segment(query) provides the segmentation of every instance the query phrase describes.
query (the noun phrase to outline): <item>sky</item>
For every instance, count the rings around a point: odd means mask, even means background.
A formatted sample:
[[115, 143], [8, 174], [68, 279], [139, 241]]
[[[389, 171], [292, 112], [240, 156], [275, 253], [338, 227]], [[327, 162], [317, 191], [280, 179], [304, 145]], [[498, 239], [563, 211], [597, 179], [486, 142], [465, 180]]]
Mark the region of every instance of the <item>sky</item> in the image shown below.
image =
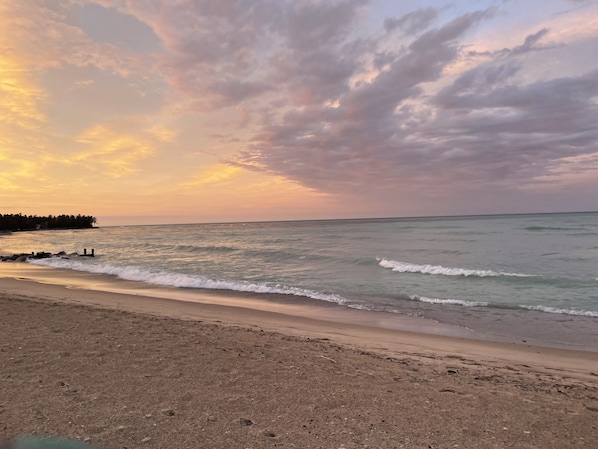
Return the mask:
[[99, 225], [246, 221], [577, 211], [598, 210], [598, 0], [410, 0], [0, 0], [0, 212], [32, 215], [81, 214], [97, 216]]

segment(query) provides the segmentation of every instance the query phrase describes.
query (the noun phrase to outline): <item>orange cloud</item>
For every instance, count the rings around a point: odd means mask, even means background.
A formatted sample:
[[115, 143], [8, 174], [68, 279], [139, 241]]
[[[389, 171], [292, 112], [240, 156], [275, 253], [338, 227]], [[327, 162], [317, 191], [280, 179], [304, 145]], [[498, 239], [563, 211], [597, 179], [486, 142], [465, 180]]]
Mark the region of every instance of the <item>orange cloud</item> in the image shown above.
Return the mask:
[[195, 178], [181, 184], [181, 187], [186, 188], [195, 188], [205, 186], [212, 186], [219, 184], [229, 183], [230, 180], [240, 175], [244, 171], [240, 168], [221, 164], [215, 164], [203, 170], [201, 174]]
[[32, 69], [40, 71], [50, 68], [55, 68], [67, 64], [78, 67], [94, 66], [102, 70], [124, 77], [139, 73], [153, 63], [152, 55], [141, 56], [131, 54], [113, 45], [93, 42], [77, 25], [69, 23], [69, 15], [63, 6], [56, 2], [46, 4], [30, 0], [21, 0], [17, 2], [3, 2], [0, 6], [0, 47], [15, 49], [21, 61]]
[[174, 142], [176, 138], [177, 134], [174, 130], [162, 125], [157, 125], [150, 127], [147, 131], [147, 133], [159, 141], [164, 142]]
[[[2, 169], [0, 173], [0, 189], [5, 195], [9, 192], [24, 192], [32, 190], [31, 179], [41, 180], [41, 168], [43, 164], [43, 156], [41, 150], [45, 144], [45, 139], [40, 132], [46, 124], [46, 118], [39, 108], [40, 104], [45, 98], [43, 91], [36, 86], [30, 71], [14, 56], [16, 52], [7, 50], [0, 57], [0, 161]], [[5, 33], [0, 33], [0, 48], [8, 49]], [[31, 157], [34, 153], [38, 157]]]
[[82, 164], [87, 170], [100, 171], [108, 176], [117, 178], [138, 171], [137, 163], [154, 152], [150, 142], [133, 136], [119, 134], [105, 126], [99, 125], [85, 131], [76, 141], [86, 146], [86, 150], [78, 153], [67, 160], [68, 164]]
[[0, 103], [0, 121], [3, 127], [12, 126], [17, 126], [28, 130], [37, 129], [41, 123], [45, 121], [44, 115], [38, 111], [38, 103], [45, 97], [42, 91], [36, 87], [32, 81], [28, 79], [28, 71], [8, 55], [0, 55], [0, 98], [2, 99]]

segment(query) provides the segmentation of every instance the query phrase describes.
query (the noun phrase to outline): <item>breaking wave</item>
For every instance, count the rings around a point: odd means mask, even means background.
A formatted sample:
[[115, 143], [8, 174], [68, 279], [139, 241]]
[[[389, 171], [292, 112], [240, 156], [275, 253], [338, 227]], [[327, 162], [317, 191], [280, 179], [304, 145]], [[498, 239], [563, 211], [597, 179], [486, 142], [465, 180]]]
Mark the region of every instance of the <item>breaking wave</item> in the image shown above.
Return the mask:
[[323, 293], [307, 289], [287, 286], [276, 283], [260, 283], [238, 280], [224, 280], [212, 279], [199, 275], [191, 275], [159, 270], [152, 270], [134, 266], [118, 266], [109, 264], [84, 262], [75, 259], [49, 258], [47, 259], [30, 259], [28, 262], [36, 265], [102, 274], [112, 275], [125, 280], [138, 281], [162, 286], [203, 289], [222, 290], [264, 294], [276, 294], [297, 296], [341, 304], [346, 304], [347, 300], [340, 295]]
[[[562, 314], [575, 316], [598, 317], [598, 312], [573, 309], [566, 309], [562, 308], [538, 305], [517, 305], [509, 307], [503, 305], [498, 308], [504, 309], [509, 308], [516, 310], [520, 309], [536, 311], [554, 314]], [[456, 305], [466, 307], [498, 307], [497, 305], [492, 305], [491, 303], [479, 301], [472, 301], [453, 299], [430, 298], [425, 296], [411, 295], [409, 298], [414, 301], [439, 305]]]
[[598, 317], [598, 312], [572, 309], [566, 309], [554, 307], [545, 306], [537, 305], [520, 305], [519, 307], [524, 309], [544, 312], [556, 314], [562, 314], [578, 316], [594, 317]]
[[[55, 257], [46, 259], [29, 259], [29, 263], [50, 267], [110, 275], [126, 280], [144, 282], [155, 285], [183, 288], [222, 290], [262, 294], [290, 295], [335, 303], [357, 309], [387, 311], [380, 309], [374, 304], [357, 303], [337, 294], [327, 293], [269, 282], [254, 282], [239, 280], [213, 279], [200, 275], [193, 275], [155, 269], [149, 269], [136, 266], [119, 266], [75, 257], [68, 259]], [[575, 309], [570, 309], [539, 305], [516, 305], [508, 306], [479, 301], [448, 298], [434, 298], [421, 295], [411, 295], [404, 297], [410, 300], [440, 306], [507, 308], [536, 311], [554, 314], [562, 314], [598, 318], [598, 312]], [[524, 277], [529, 275], [496, 272], [485, 270], [474, 270], [428, 265], [419, 265], [383, 259], [378, 259], [380, 266], [401, 272], [445, 275], [450, 276], [513, 276]]]
[[499, 276], [522, 277], [534, 277], [530, 275], [515, 273], [497, 272], [490, 270], [479, 270], [462, 268], [446, 267], [438, 265], [433, 265], [427, 264], [421, 265], [404, 262], [378, 258], [379, 266], [389, 269], [396, 272], [407, 273], [415, 273], [439, 275], [450, 276], [495, 277]]
[[445, 299], [422, 297], [424, 296], [411, 295], [410, 299], [421, 302], [433, 304], [448, 305], [458, 305], [466, 307], [485, 307], [489, 305], [487, 302], [469, 301], [454, 299]]

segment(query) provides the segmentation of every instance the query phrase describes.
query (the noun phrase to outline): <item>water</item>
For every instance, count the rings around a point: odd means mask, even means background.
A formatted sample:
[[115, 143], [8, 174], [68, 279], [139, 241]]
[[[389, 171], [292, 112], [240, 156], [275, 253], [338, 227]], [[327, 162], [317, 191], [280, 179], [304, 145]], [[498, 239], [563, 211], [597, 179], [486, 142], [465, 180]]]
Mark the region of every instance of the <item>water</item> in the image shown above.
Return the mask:
[[[34, 262], [43, 265], [115, 275], [126, 279], [184, 288], [200, 288], [284, 294], [295, 300], [303, 298], [334, 302], [353, 308], [423, 316], [474, 327], [475, 317], [502, 316], [510, 311], [512, 317], [522, 316], [521, 311], [537, 311], [545, 322], [555, 322], [556, 317], [583, 317], [592, 321], [595, 336], [598, 313], [598, 213], [505, 216], [249, 223], [110, 227], [88, 230], [17, 233], [0, 237], [0, 254], [40, 251], [82, 252], [82, 248], [95, 249], [96, 258], [47, 259]], [[487, 318], [480, 326], [491, 327]], [[507, 328], [499, 331], [508, 334]]]

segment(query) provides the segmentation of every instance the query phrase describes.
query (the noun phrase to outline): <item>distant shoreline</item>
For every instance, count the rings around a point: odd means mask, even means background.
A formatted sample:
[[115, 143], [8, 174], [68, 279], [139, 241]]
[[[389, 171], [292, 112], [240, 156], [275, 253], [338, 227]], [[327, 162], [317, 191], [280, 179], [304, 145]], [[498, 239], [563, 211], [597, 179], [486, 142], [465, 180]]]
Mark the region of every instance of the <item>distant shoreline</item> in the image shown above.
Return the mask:
[[6, 230], [14, 232], [27, 231], [35, 231], [45, 229], [51, 230], [60, 229], [83, 229], [92, 228], [96, 222], [96, 217], [87, 215], [68, 215], [64, 214], [58, 215], [39, 216], [35, 215], [25, 215], [21, 213], [15, 214], [0, 214], [0, 230]]
[[0, 234], [4, 233], [9, 234], [16, 233], [39, 232], [54, 232], [58, 231], [81, 230], [94, 230], [101, 229], [101, 226], [94, 226], [92, 227], [87, 227], [57, 228], [51, 229], [47, 228], [33, 229], [6, 230], [0, 230]]

